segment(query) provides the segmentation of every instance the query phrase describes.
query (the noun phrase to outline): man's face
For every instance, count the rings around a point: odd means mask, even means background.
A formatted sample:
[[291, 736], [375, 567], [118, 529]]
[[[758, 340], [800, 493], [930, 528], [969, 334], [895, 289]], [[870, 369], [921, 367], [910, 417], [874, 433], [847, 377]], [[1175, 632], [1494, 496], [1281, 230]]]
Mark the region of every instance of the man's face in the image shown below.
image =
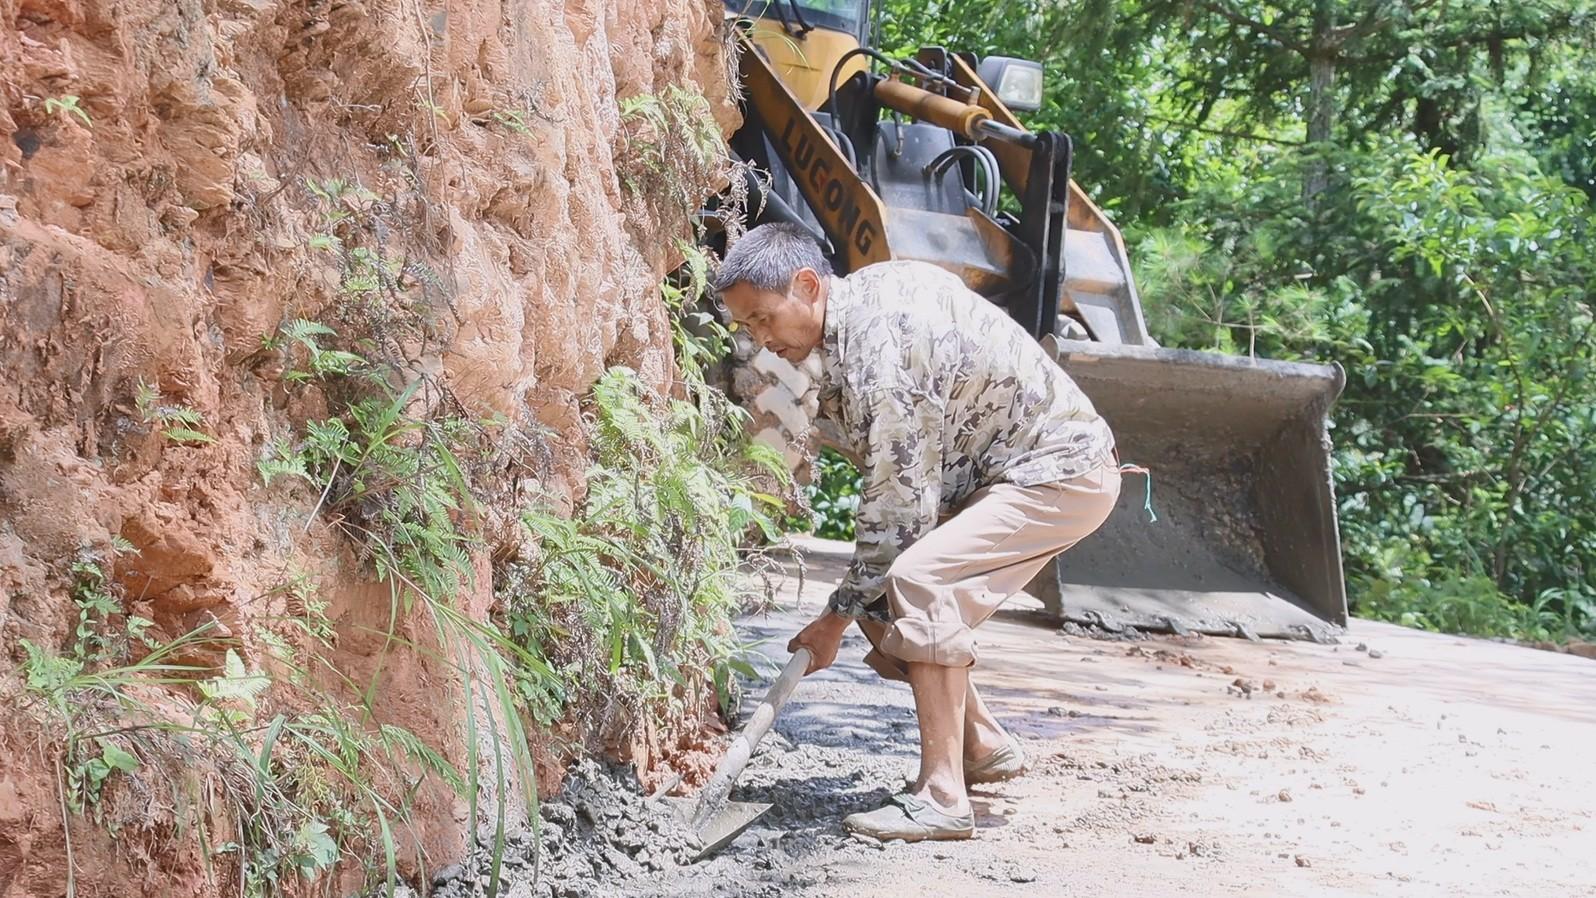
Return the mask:
[[746, 282], [736, 283], [722, 292], [722, 301], [738, 325], [747, 329], [754, 342], [789, 362], [796, 364], [802, 362], [821, 342], [824, 318], [824, 281], [817, 272], [805, 267], [797, 272], [785, 292], [759, 290]]

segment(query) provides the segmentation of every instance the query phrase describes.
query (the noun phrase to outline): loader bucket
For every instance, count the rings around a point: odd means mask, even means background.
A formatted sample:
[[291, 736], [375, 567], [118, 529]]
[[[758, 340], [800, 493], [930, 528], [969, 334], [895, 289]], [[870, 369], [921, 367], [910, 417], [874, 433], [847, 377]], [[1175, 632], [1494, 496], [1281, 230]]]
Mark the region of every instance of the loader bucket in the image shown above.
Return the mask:
[[1056, 357], [1113, 428], [1122, 462], [1150, 469], [1152, 521], [1146, 506], [1145, 480], [1127, 474], [1117, 508], [1099, 531], [1050, 563], [1030, 588], [1052, 611], [1069, 621], [1115, 631], [1125, 628], [1282, 638], [1330, 639], [1346, 624], [1347, 612], [1329, 455], [1326, 413], [1345, 383], [1339, 367], [1260, 360], [1163, 348], [1058, 340]]

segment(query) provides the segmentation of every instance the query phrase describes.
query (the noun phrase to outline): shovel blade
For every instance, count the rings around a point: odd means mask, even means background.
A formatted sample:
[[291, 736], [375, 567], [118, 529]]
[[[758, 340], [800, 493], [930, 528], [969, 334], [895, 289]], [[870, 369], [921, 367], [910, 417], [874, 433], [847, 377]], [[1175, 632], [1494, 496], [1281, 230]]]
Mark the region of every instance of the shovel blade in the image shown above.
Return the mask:
[[[726, 846], [773, 806], [767, 803], [728, 801], [720, 811], [700, 827], [696, 833], [702, 845], [693, 859], [700, 859]], [[667, 797], [662, 800], [672, 807], [682, 820], [691, 821], [698, 804], [695, 798]]]

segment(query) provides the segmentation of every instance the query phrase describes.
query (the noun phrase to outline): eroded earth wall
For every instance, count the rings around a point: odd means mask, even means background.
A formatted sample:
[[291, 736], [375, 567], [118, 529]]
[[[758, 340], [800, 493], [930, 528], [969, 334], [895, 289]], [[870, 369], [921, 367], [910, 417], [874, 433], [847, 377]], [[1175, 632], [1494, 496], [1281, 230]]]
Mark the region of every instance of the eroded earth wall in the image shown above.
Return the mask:
[[[672, 378], [670, 330], [657, 285], [675, 258], [670, 235], [681, 229], [636, 189], [645, 172], [627, 172], [623, 101], [679, 88], [703, 95], [722, 130], [734, 124], [720, 3], [703, 0], [630, 0], [562, 3], [537, 0], [0, 0], [0, 664], [8, 706], [0, 726], [0, 895], [61, 894], [66, 856], [61, 795], [51, 749], [19, 710], [21, 642], [66, 646], [77, 619], [72, 564], [94, 552], [130, 614], [154, 621], [153, 637], [171, 639], [205, 624], [232, 640], [251, 669], [269, 664], [258, 641], [307, 594], [285, 585], [308, 582], [336, 632], [335, 662], [358, 683], [381, 665], [376, 716], [409, 728], [459, 762], [466, 742], [459, 678], [423, 648], [429, 638], [318, 507], [312, 485], [265, 484], [256, 465], [307, 420], [329, 415], [327, 392], [304, 388], [281, 333], [286, 321], [314, 321], [336, 333], [321, 341], [381, 361], [395, 390], [420, 385], [411, 403], [494, 425], [502, 445], [482, 474], [481, 540], [469, 549], [476, 575], [458, 598], [467, 615], [485, 615], [492, 601], [490, 562], [517, 551], [512, 509], [532, 491], [569, 503], [580, 499], [586, 455], [578, 400], [609, 365], [626, 364], [662, 390]], [[228, 883], [161, 828], [176, 817], [161, 795], [101, 809], [122, 827], [73, 824], [77, 894], [208, 894]], [[416, 797], [421, 843], [436, 857], [458, 856], [469, 825], [459, 798], [435, 788]], [[374, 285], [354, 283], [362, 265], [379, 269]], [[219, 665], [219, 654], [196, 648], [193, 663]]]

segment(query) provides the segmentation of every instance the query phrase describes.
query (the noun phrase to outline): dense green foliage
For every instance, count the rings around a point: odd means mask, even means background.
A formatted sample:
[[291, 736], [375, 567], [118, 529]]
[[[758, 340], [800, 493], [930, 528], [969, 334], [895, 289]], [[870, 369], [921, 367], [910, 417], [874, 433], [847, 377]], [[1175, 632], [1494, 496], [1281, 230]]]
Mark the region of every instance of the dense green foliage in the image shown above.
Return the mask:
[[787, 474], [779, 453], [744, 438], [745, 413], [713, 388], [696, 389], [689, 399], [663, 400], [651, 395], [633, 371], [615, 367], [594, 386], [591, 436], [595, 459], [584, 504], [569, 518], [540, 507], [526, 510], [521, 521], [539, 545], [535, 557], [508, 567], [496, 577], [507, 633], [549, 663], [550, 673], [522, 678], [522, 690], [532, 712], [544, 723], [606, 707], [673, 720], [700, 694], [694, 686], [710, 682], [725, 700], [736, 671], [752, 675], [730, 622], [744, 598], [739, 551], [752, 527], [776, 538], [774, 516], [786, 502], [760, 490], [760, 477]]
[[1486, 0], [1082, 0], [1060, 4], [1038, 0], [890, 0], [882, 13], [883, 45], [900, 53], [925, 43], [1040, 59], [1047, 69], [1045, 106], [1029, 123], [1069, 132], [1077, 142], [1076, 179], [1125, 229], [1151, 325], [1165, 345], [1338, 362], [1347, 369], [1348, 387], [1334, 414], [1335, 468], [1352, 601], [1361, 613], [1430, 628], [1537, 639], [1596, 632], [1596, 468], [1585, 461], [1596, 426], [1596, 224], [1596, 2], [1571, 0], [1515, 5]]
[[805, 489], [806, 499], [812, 513], [812, 526], [815, 534], [829, 539], [852, 540], [855, 534], [854, 515], [860, 502], [860, 476], [853, 464], [834, 450], [827, 448], [821, 451], [815, 462], [810, 483]]

